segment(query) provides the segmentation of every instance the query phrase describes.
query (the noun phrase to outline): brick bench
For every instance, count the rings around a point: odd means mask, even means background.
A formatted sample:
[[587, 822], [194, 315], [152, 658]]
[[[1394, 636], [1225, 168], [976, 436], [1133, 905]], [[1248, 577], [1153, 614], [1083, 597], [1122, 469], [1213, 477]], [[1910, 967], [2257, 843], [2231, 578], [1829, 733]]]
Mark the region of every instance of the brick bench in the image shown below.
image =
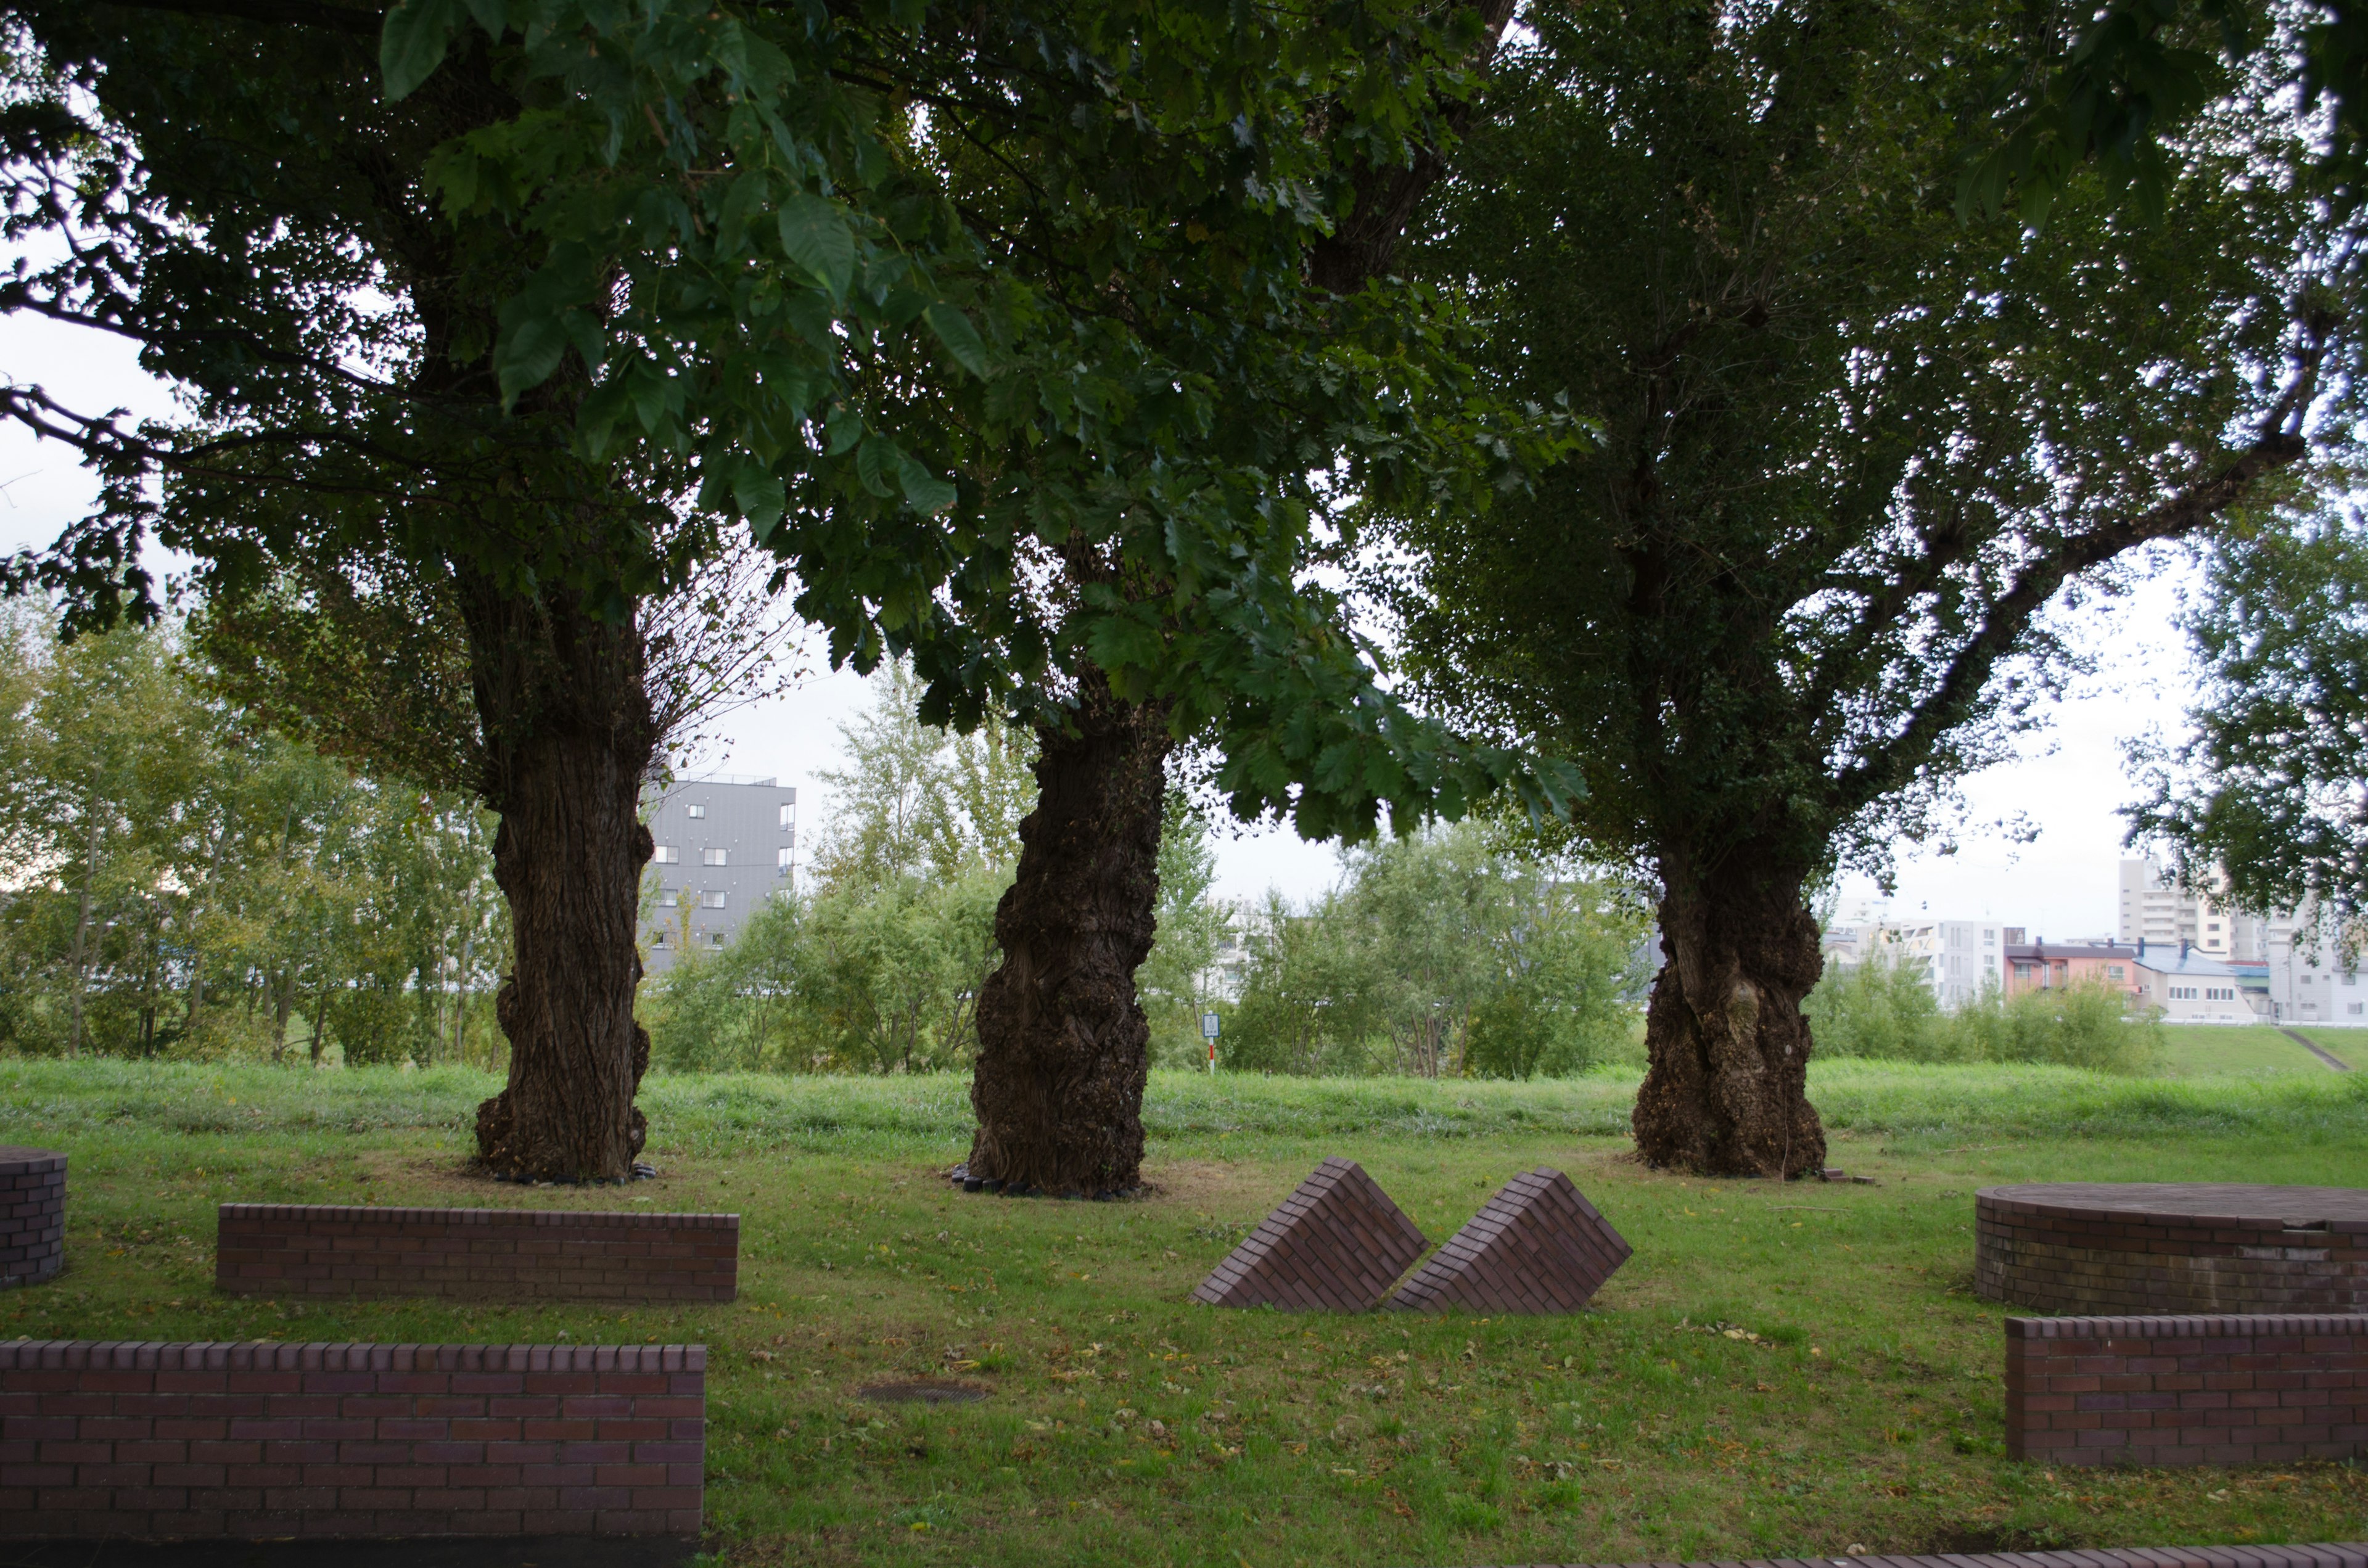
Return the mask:
[[697, 1534], [702, 1513], [706, 1346], [25, 1342], [0, 1344], [0, 1538], [129, 1537], [133, 1539]]
[[736, 1214], [678, 1214], [517, 1210], [420, 1209], [224, 1203], [218, 1210], [217, 1288], [229, 1294], [271, 1296], [438, 1296], [501, 1299], [723, 1301], [735, 1298], [739, 1220]]
[[1976, 1195], [1976, 1290], [1985, 1297], [2053, 1312], [2210, 1314], [2214, 1313], [2368, 1312], [2368, 1190], [2223, 1184], [2044, 1184], [1982, 1188]]
[[2147, 1548], [1931, 1555], [1874, 1555], [1710, 1562], [1598, 1565], [1594, 1568], [2368, 1568], [2368, 1543], [2343, 1544]]
[[63, 1153], [0, 1145], [0, 1288], [37, 1283], [52, 1278], [63, 1269], [67, 1158]]
[[2264, 1314], [2236, 1316], [2012, 1318], [2007, 1319], [2007, 1438], [2009, 1456], [2063, 1464], [2170, 1465], [2283, 1463], [2305, 1459], [2339, 1460], [2368, 1454], [2368, 1316]]

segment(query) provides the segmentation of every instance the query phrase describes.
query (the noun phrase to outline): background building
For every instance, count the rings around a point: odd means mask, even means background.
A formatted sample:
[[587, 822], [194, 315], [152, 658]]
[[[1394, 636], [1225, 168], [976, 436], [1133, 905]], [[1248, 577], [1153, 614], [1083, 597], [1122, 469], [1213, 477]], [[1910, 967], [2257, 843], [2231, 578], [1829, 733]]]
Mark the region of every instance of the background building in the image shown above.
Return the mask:
[[1937, 1005], [1952, 1011], [1978, 998], [1986, 987], [2001, 983], [2002, 926], [1994, 921], [1936, 920], [1921, 917], [1910, 920], [1873, 919], [1828, 926], [1820, 942], [1827, 967], [1839, 971], [1872, 962], [1907, 971], [1931, 990]]
[[796, 790], [778, 787], [776, 779], [721, 775], [678, 781], [645, 802], [655, 851], [645, 871], [642, 942], [649, 972], [664, 973], [687, 948], [723, 949], [765, 899], [794, 892], [796, 836]]
[[2212, 898], [2170, 885], [2167, 869], [2151, 858], [2123, 858], [2120, 864], [2118, 940], [2124, 945], [2145, 940], [2151, 946], [2185, 944], [2220, 960], [2259, 960], [2266, 958], [2262, 922], [2218, 904]]
[[2347, 971], [2332, 943], [2316, 940], [2306, 928], [2283, 920], [2271, 926], [2266, 971], [2266, 998], [2271, 1018], [2281, 1022], [2330, 1026], [2368, 1027], [2368, 985], [2356, 967]]

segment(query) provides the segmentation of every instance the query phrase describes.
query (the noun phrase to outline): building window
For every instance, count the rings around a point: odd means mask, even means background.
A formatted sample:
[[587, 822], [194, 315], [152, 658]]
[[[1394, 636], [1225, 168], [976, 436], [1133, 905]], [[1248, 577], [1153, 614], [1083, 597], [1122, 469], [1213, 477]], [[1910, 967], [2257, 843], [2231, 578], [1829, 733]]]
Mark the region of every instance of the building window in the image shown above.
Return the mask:
[[2124, 967], [2120, 965], [2110, 965], [2108, 969], [2108, 975], [2111, 980], [2117, 982], [2123, 981], [2126, 979]]
[[661, 928], [653, 932], [651, 941], [653, 949], [662, 949], [667, 947], [667, 934], [665, 929]]
[[678, 907], [679, 898], [677, 892], [672, 889], [662, 889], [658, 894], [656, 903], [660, 907], [670, 908]]
[[721, 909], [726, 906], [726, 893], [723, 891], [704, 892], [700, 897], [700, 906], [709, 909]]
[[703, 804], [689, 804], [687, 808], [687, 816], [693, 820], [704, 819], [707, 814], [707, 807]]
[[2360, 1016], [2363, 1014], [2363, 1009], [2368, 1009], [2368, 1004], [2359, 1003], [2351, 1003], [2346, 1006], [2347, 1014], [2352, 1016]]
[[715, 932], [709, 935], [709, 943], [712, 947], [720, 949], [725, 945], [725, 937], [723, 932]]
[[702, 864], [709, 867], [723, 867], [728, 865], [727, 849], [719, 847], [706, 849], [702, 851]]
[[778, 825], [783, 829], [792, 828], [794, 824], [794, 804], [785, 803], [780, 806]]
[[679, 862], [679, 849], [674, 846], [658, 845], [654, 847], [653, 858], [654, 864], [673, 864]]
[[792, 847], [784, 845], [777, 850], [777, 869], [782, 873], [787, 873], [792, 867]]

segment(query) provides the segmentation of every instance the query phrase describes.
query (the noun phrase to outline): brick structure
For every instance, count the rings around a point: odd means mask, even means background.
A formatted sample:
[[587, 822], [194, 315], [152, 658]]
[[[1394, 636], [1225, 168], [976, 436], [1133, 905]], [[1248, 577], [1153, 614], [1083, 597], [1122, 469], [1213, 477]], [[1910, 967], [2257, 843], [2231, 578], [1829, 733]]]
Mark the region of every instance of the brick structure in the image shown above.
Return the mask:
[[2007, 1437], [2009, 1456], [2059, 1464], [2227, 1465], [2350, 1458], [2368, 1453], [2368, 1316], [2267, 1315], [2015, 1318], [2007, 1319]]
[[706, 1346], [34, 1342], [0, 1343], [0, 1538], [214, 1538], [696, 1534], [703, 1503]]
[[1543, 1168], [1516, 1176], [1397, 1290], [1389, 1305], [1400, 1310], [1440, 1311], [1456, 1305], [1481, 1312], [1520, 1314], [1569, 1313], [1581, 1310], [1598, 1289], [1631, 1255], [1631, 1247], [1562, 1172]]
[[0, 1145], [0, 1288], [38, 1283], [56, 1276], [63, 1267], [67, 1158], [63, 1153]]
[[217, 1288], [229, 1294], [272, 1296], [446, 1296], [507, 1300], [549, 1299], [706, 1301], [729, 1301], [735, 1297], [739, 1219], [735, 1214], [672, 1214], [552, 1210], [420, 1209], [224, 1203], [218, 1211]]
[[2368, 1543], [2334, 1544], [2097, 1549], [2076, 1551], [1920, 1555], [1873, 1555], [1711, 1562], [1600, 1565], [1597, 1568], [2368, 1568]]
[[1360, 1312], [1373, 1310], [1429, 1244], [1427, 1239], [1359, 1165], [1329, 1157], [1192, 1292], [1192, 1299], [1217, 1307], [1267, 1306], [1301, 1311]]
[[1976, 1193], [1976, 1289], [1986, 1297], [2054, 1312], [2126, 1313], [2368, 1312], [2368, 1189], [2225, 1184], [2055, 1184], [1987, 1187]]

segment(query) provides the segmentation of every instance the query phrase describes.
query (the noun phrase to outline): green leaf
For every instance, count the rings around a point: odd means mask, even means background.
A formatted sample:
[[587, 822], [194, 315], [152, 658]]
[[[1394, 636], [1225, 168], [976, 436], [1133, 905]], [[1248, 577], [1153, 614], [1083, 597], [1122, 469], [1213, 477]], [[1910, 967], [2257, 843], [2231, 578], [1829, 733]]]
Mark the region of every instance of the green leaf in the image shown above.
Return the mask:
[[982, 380], [989, 379], [991, 372], [986, 348], [982, 337], [964, 312], [949, 303], [939, 301], [928, 306], [924, 313], [928, 324], [954, 359], [964, 369]]
[[857, 452], [858, 475], [865, 489], [877, 495], [884, 496], [890, 494], [889, 482], [903, 456], [893, 441], [882, 436], [873, 435], [863, 440]]
[[529, 316], [507, 328], [493, 356], [504, 407], [510, 408], [522, 392], [546, 381], [557, 369], [568, 346], [568, 334], [564, 321], [556, 315]]
[[835, 204], [819, 197], [802, 194], [786, 200], [778, 217], [780, 234], [785, 254], [831, 291], [835, 299], [843, 299], [853, 279], [857, 256], [856, 240], [842, 213]]
[[953, 484], [934, 475], [921, 463], [908, 455], [899, 452], [896, 470], [899, 484], [908, 502], [916, 509], [928, 515], [936, 515], [951, 507], [958, 497], [958, 491]]
[[418, 87], [439, 67], [462, 15], [460, 0], [400, 0], [388, 13], [381, 33], [381, 65], [384, 100], [398, 102]]
[[785, 489], [781, 478], [753, 460], [743, 462], [733, 484], [735, 506], [750, 524], [756, 538], [761, 544], [778, 526], [786, 509]]

